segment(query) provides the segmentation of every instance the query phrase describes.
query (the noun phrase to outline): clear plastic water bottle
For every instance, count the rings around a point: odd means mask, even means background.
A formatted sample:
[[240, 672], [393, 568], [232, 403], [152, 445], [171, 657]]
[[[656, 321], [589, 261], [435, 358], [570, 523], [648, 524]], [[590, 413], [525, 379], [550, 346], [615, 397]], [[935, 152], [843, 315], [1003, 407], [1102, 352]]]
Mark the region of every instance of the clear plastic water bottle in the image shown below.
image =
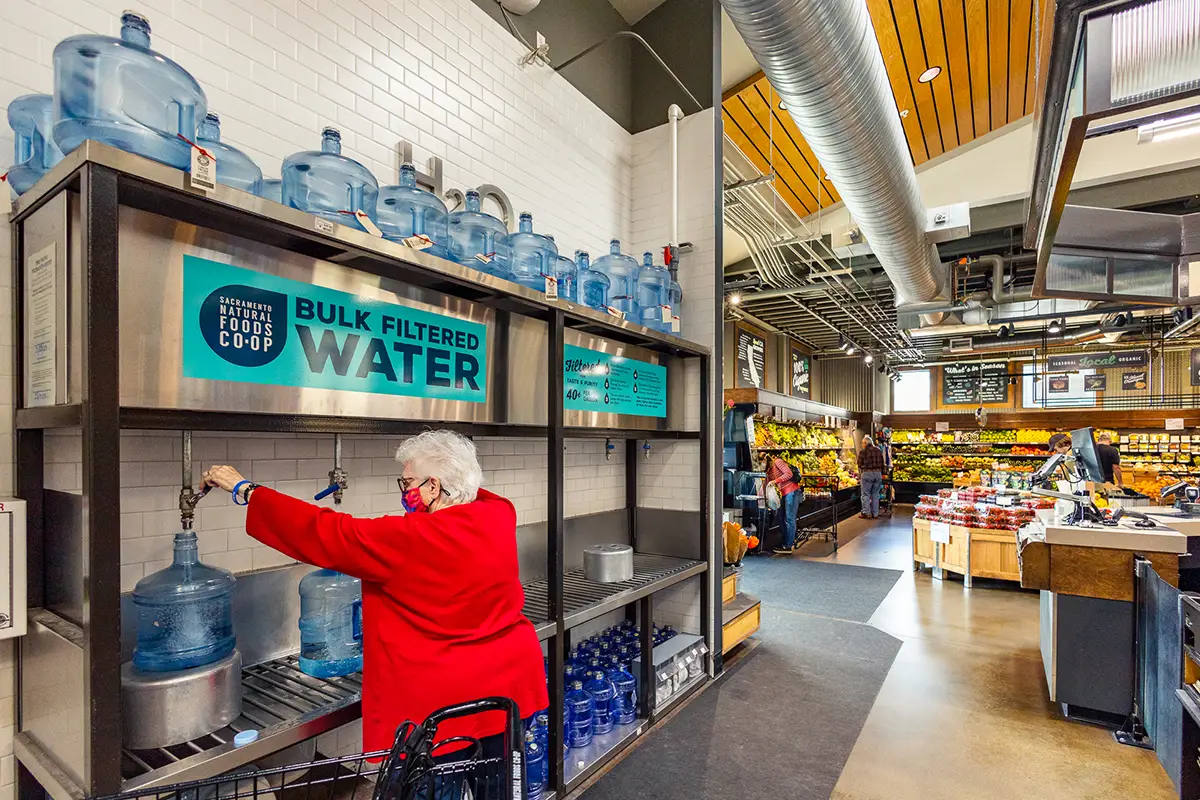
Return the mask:
[[278, 179], [264, 179], [261, 185], [260, 196], [278, 203], [282, 203], [282, 180]]
[[670, 332], [670, 319], [664, 322], [662, 318], [665, 309], [668, 318], [670, 314], [669, 295], [671, 280], [670, 273], [663, 266], [654, 265], [652, 252], [644, 252], [643, 261], [637, 277], [637, 300], [641, 313], [641, 322], [645, 327], [662, 332]]
[[478, 192], [471, 190], [466, 193], [464, 209], [449, 214], [448, 227], [448, 246], [451, 259], [458, 263], [486, 273], [513, 280], [511, 273], [496, 257], [498, 247], [509, 232], [502, 221], [481, 211], [481, 199]]
[[591, 695], [593, 702], [593, 732], [597, 735], [602, 735], [611, 731], [614, 723], [612, 706], [615, 693], [612, 683], [608, 680], [603, 669], [596, 669], [591, 672], [589, 680], [583, 684], [584, 690]]
[[498, 250], [498, 258], [513, 274], [516, 282], [535, 291], [544, 292], [546, 277], [556, 275], [558, 252], [553, 240], [546, 236], [534, 233], [532, 215], [526, 211], [519, 215], [519, 228], [517, 232], [509, 234], [501, 240]]
[[637, 301], [637, 287], [638, 277], [641, 267], [635, 259], [622, 253], [619, 239], [613, 239], [610, 243], [610, 253], [596, 260], [592, 268], [607, 275], [610, 281], [610, 286], [608, 304], [618, 310], [624, 312], [626, 319], [639, 323], [641, 319], [640, 308]]
[[586, 251], [576, 250], [575, 257], [579, 285], [578, 292], [578, 301], [595, 310], [603, 311], [607, 310], [611, 283], [607, 275], [596, 270], [591, 269], [589, 263], [589, 255]]
[[565, 693], [564, 699], [566, 734], [567, 745], [574, 750], [586, 747], [591, 743], [593, 736], [593, 726], [594, 702], [591, 694], [584, 690], [582, 681], [576, 680], [571, 685], [571, 689]]
[[526, 796], [528, 800], [540, 800], [542, 793], [542, 789], [546, 782], [546, 763], [543, 745], [537, 741], [534, 731], [530, 730], [525, 733], [525, 779], [527, 790]]
[[[680, 285], [673, 279], [670, 284], [669, 295], [669, 302], [673, 319], [668, 331], [678, 336], [682, 331], [681, 309], [682, 305], [682, 290]], [[674, 321], [677, 317], [680, 321], [678, 331]]]
[[301, 606], [299, 625], [301, 637], [300, 669], [307, 674], [321, 678], [348, 675], [362, 670], [362, 593], [360, 580], [329, 569], [317, 569], [306, 575], [301, 581], [299, 587]]
[[14, 160], [7, 172], [7, 181], [16, 195], [20, 195], [29, 189], [50, 169], [62, 160], [63, 155], [53, 140], [53, 100], [50, 95], [38, 94], [29, 94], [17, 98], [9, 104], [7, 113], [8, 123], [14, 132]]
[[573, 302], [578, 302], [578, 268], [575, 261], [560, 254], [557, 258], [555, 264], [555, 275], [557, 282], [557, 290], [560, 298]]
[[622, 725], [634, 722], [637, 717], [637, 703], [636, 680], [625, 663], [620, 663], [609, 673], [608, 678], [614, 689], [614, 696], [612, 705], [614, 722]]
[[363, 229], [354, 214], [361, 209], [372, 221], [376, 220], [378, 184], [371, 172], [359, 162], [341, 154], [341, 136], [337, 129], [327, 126], [322, 133], [322, 142], [320, 151], [302, 151], [287, 157], [282, 163], [282, 204], [352, 227]]
[[193, 77], [177, 63], [150, 48], [150, 24], [144, 16], [128, 11], [122, 14], [120, 38], [90, 34], [68, 37], [55, 46], [53, 55], [55, 140], [63, 154], [70, 153], [88, 138], [182, 169], [189, 168], [191, 143], [195, 140], [197, 127], [208, 109], [205, 93]]
[[139, 580], [133, 591], [133, 599], [138, 615], [137, 643], [133, 655], [133, 663], [138, 669], [149, 672], [166, 672], [201, 666], [223, 659], [232, 653], [235, 643], [231, 606], [232, 592], [237, 580], [229, 571], [203, 564], [199, 560], [196, 533], [183, 530], [175, 535], [172, 565]]
[[428, 254], [445, 259], [449, 256], [446, 246], [448, 239], [448, 214], [445, 204], [433, 194], [420, 188], [417, 183], [416, 169], [410, 162], [401, 165], [398, 185], [382, 187], [379, 191], [377, 206], [377, 223], [386, 239], [400, 241], [416, 236], [425, 236], [434, 243], [422, 250]]
[[216, 155], [216, 178], [218, 182], [256, 195], [261, 194], [263, 181], [261, 170], [245, 153], [221, 141], [220, 120], [216, 113], [208, 112], [197, 130], [197, 144]]

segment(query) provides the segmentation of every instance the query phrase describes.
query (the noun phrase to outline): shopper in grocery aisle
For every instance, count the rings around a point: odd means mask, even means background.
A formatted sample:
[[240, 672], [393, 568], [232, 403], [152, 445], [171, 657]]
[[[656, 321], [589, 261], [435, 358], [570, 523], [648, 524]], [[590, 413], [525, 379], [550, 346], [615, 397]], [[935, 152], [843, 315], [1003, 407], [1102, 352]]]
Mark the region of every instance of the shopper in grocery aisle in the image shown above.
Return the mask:
[[884, 455], [869, 436], [865, 436], [862, 441], [862, 446], [857, 458], [859, 472], [861, 501], [861, 518], [878, 518], [880, 495], [883, 480], [882, 473], [884, 466]]
[[[363, 519], [321, 507], [249, 482], [231, 466], [213, 466], [203, 475], [206, 484], [232, 492], [236, 503], [249, 505], [245, 530], [250, 536], [298, 560], [360, 578], [363, 583], [363, 747], [368, 751], [390, 748], [398, 725], [406, 720], [423, 721], [434, 709], [495, 695], [513, 698], [525, 718], [549, 706], [541, 650], [533, 625], [522, 615], [524, 596], [518, 573], [515, 508], [509, 500], [480, 488], [482, 473], [472, 441], [445, 430], [425, 432], [404, 442], [395, 455], [403, 470], [398, 482], [406, 515]], [[457, 736], [485, 737], [485, 752], [502, 753], [504, 721], [498, 714], [448, 720], [438, 728], [439, 740]]]
[[1104, 471], [1104, 480], [1109, 483], [1115, 483], [1118, 487], [1123, 487], [1123, 475], [1120, 463], [1120, 452], [1112, 443], [1112, 434], [1108, 432], [1102, 432], [1097, 437], [1097, 449], [1101, 466]]
[[775, 549], [774, 553], [781, 554], [793, 553], [795, 547], [796, 525], [798, 507], [803, 494], [794, 479], [792, 466], [777, 455], [769, 464], [766, 474], [767, 482], [775, 485], [782, 499], [779, 511], [779, 520], [782, 536], [781, 546]]

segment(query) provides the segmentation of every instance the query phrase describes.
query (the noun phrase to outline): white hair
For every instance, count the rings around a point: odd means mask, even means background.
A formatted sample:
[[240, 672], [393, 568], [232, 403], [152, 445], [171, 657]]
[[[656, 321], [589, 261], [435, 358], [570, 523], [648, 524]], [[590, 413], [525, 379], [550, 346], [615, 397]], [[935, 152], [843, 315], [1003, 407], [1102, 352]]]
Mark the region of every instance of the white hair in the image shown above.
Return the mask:
[[861, 442], [863, 446], [872, 445], [874, 440], [869, 436], [864, 436]]
[[445, 493], [444, 502], [448, 505], [457, 505], [474, 501], [482, 482], [482, 471], [478, 461], [476, 448], [472, 441], [461, 435], [448, 430], [430, 430], [404, 441], [397, 450], [395, 459], [403, 465], [410, 464], [415, 477], [422, 478], [437, 477]]

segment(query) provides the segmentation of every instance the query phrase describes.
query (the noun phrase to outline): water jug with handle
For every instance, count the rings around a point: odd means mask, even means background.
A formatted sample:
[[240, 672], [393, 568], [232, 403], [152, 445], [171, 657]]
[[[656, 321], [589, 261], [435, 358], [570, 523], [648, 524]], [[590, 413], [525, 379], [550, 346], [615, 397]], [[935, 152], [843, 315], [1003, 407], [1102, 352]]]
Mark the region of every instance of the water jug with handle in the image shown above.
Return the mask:
[[514, 280], [512, 273], [497, 257], [497, 250], [509, 230], [500, 219], [481, 211], [481, 198], [478, 192], [471, 190], [465, 193], [464, 209], [449, 214], [448, 231], [449, 239], [448, 243], [451, 259], [465, 266], [509, 280]]
[[571, 689], [564, 694], [564, 711], [566, 728], [565, 733], [566, 744], [573, 749], [585, 748], [591, 743], [593, 736], [593, 725], [594, 705], [592, 697], [584, 688], [582, 681], [576, 680], [571, 683]]
[[550, 237], [534, 233], [532, 215], [526, 211], [519, 215], [519, 228], [517, 232], [509, 234], [502, 239], [498, 251], [498, 259], [512, 272], [516, 282], [535, 291], [545, 292], [546, 278], [555, 276], [558, 256], [557, 247]]
[[606, 274], [590, 268], [589, 255], [586, 251], [577, 250], [575, 254], [575, 261], [578, 272], [578, 298], [580, 302], [593, 309], [600, 311], [607, 311], [611, 282]]
[[559, 298], [573, 302], [577, 302], [579, 289], [578, 281], [579, 269], [575, 261], [560, 254], [556, 259], [555, 274]]
[[189, 529], [175, 534], [172, 565], [139, 580], [132, 595], [138, 618], [136, 646], [133, 655], [134, 666], [146, 672], [164, 672], [193, 668], [221, 660], [232, 653], [235, 643], [231, 601], [236, 579], [229, 571], [203, 564], [199, 559], [196, 533]]
[[609, 306], [623, 313], [628, 321], [641, 322], [640, 308], [637, 301], [637, 283], [640, 267], [637, 261], [631, 257], [621, 253], [621, 245], [619, 239], [612, 239], [609, 254], [596, 260], [592, 268], [607, 275], [610, 281]]
[[301, 605], [299, 625], [301, 635], [300, 668], [306, 674], [322, 678], [348, 675], [362, 670], [362, 621], [361, 580], [329, 569], [316, 569], [301, 580], [299, 588]]
[[207, 111], [207, 98], [201, 86], [181, 65], [150, 48], [150, 24], [144, 16], [127, 11], [122, 14], [120, 38], [89, 34], [69, 37], [58, 43], [53, 52], [55, 141], [64, 154], [70, 153], [88, 138], [182, 169], [188, 168], [197, 128]]
[[615, 694], [613, 686], [602, 669], [597, 668], [591, 673], [588, 681], [583, 684], [583, 689], [591, 695], [593, 702], [593, 734], [602, 735], [611, 731], [614, 724], [612, 704]]
[[358, 229], [365, 229], [354, 214], [359, 211], [363, 212], [375, 223], [378, 184], [371, 172], [359, 162], [341, 154], [341, 134], [336, 128], [326, 127], [322, 132], [322, 142], [320, 151], [302, 151], [287, 157], [282, 164], [282, 199], [284, 205]]
[[282, 204], [282, 180], [278, 179], [265, 179], [262, 181], [260, 194], [263, 198]]
[[385, 186], [380, 189], [377, 204], [377, 223], [385, 238], [394, 241], [413, 240], [413, 237], [424, 237], [411, 243], [426, 253], [444, 259], [450, 257], [446, 245], [448, 238], [448, 214], [444, 203], [433, 194], [420, 188], [417, 183], [416, 168], [410, 163], [405, 163], [400, 167], [399, 183], [394, 186]]
[[53, 101], [51, 95], [31, 94], [18, 97], [9, 104], [7, 114], [8, 122], [14, 133], [14, 162], [7, 172], [7, 181], [15, 194], [20, 195], [33, 186], [46, 172], [62, 160], [63, 155], [53, 140]]
[[652, 330], [669, 333], [671, 327], [669, 297], [671, 279], [669, 271], [664, 267], [653, 264], [653, 254], [646, 251], [643, 255], [643, 262], [637, 278], [637, 301], [642, 314], [641, 323]]
[[199, 145], [216, 157], [216, 179], [219, 183], [257, 195], [262, 191], [262, 172], [252, 159], [240, 150], [221, 141], [220, 118], [216, 113], [208, 112], [199, 127], [196, 140]]

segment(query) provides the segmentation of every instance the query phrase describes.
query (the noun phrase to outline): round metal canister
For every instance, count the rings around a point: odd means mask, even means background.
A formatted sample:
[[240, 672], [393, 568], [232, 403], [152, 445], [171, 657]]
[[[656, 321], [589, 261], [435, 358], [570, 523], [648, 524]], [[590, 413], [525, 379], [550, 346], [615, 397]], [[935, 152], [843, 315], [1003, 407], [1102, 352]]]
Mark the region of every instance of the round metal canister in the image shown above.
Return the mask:
[[631, 580], [633, 576], [633, 548], [625, 544], [599, 544], [586, 547], [584, 551], [584, 570], [587, 580], [600, 583], [613, 583]]
[[132, 662], [125, 662], [121, 668], [123, 743], [126, 748], [137, 750], [159, 748], [187, 742], [226, 726], [240, 715], [242, 700], [241, 688], [242, 659], [236, 648], [232, 654], [217, 662], [190, 669], [157, 673], [137, 669]]

